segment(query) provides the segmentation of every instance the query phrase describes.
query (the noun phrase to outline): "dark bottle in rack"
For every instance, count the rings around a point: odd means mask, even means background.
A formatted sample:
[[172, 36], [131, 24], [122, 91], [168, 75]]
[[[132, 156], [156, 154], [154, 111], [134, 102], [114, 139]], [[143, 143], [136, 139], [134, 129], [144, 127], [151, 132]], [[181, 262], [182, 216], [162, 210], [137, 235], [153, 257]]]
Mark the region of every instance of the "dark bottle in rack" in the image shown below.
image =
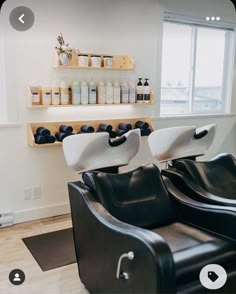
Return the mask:
[[149, 78], [148, 80], [146, 77], [143, 89], [144, 97], [144, 103], [150, 103], [150, 87], [148, 82]]
[[142, 78], [139, 78], [139, 80], [137, 84], [137, 103], [143, 103], [143, 87]]

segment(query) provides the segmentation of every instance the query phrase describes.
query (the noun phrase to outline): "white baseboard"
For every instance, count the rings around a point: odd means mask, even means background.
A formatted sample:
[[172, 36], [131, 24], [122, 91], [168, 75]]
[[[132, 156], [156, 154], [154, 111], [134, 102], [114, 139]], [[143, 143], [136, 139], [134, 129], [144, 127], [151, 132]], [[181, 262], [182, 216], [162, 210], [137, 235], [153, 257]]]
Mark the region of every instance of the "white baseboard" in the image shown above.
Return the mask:
[[37, 208], [36, 209], [24, 210], [14, 211], [14, 223], [20, 223], [34, 220], [61, 215], [70, 213], [70, 207], [68, 203], [63, 203], [61, 204], [52, 206]]

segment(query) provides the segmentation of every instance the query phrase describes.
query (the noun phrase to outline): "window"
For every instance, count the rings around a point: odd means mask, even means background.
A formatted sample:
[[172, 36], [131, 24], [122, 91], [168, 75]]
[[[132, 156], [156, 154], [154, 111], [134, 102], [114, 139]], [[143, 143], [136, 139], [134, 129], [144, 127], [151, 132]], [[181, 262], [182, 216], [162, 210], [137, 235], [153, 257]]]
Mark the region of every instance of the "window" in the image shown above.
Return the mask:
[[173, 22], [165, 21], [163, 31], [162, 75], [161, 90], [161, 115], [201, 114], [208, 113], [224, 113], [229, 112], [232, 86], [233, 61], [234, 53], [234, 35], [233, 30], [214, 27], [209, 27], [188, 23]]

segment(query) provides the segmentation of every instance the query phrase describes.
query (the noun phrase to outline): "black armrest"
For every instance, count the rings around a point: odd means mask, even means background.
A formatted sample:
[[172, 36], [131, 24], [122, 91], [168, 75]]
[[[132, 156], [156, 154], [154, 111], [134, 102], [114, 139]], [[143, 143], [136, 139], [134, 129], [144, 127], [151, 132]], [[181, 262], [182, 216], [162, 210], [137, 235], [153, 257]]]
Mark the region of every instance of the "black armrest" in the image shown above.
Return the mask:
[[164, 182], [169, 193], [174, 199], [176, 203], [178, 213], [181, 220], [191, 224], [202, 228], [225, 237], [232, 239], [236, 242], [236, 229], [235, 231], [236, 223], [236, 208], [228, 206], [219, 206], [202, 203], [194, 200], [179, 191], [175, 186], [168, 178], [164, 178]]
[[220, 195], [216, 195], [208, 192], [206, 191], [200, 186], [193, 182], [193, 180], [182, 172], [178, 170], [176, 170], [172, 168], [173, 169], [162, 170], [161, 174], [170, 179], [177, 187], [181, 189], [181, 191], [187, 195], [192, 195], [190, 196], [197, 200], [202, 200], [206, 203], [227, 206], [236, 206], [236, 199], [232, 199], [226, 198]]
[[[101, 288], [101, 292], [106, 293], [111, 293], [111, 289], [118, 293], [176, 293], [175, 268], [171, 252], [168, 246], [162, 237], [148, 230], [143, 229], [121, 222], [113, 217], [106, 211], [102, 205], [95, 200], [92, 193], [87, 186], [80, 182], [69, 183], [69, 192], [72, 216], [75, 245], [81, 279], [86, 285], [90, 285], [88, 290], [94, 293], [93, 289], [97, 289]], [[133, 250], [135, 257], [133, 261], [124, 261], [122, 270], [130, 273], [130, 279], [127, 281], [116, 278], [117, 263], [120, 255]]]

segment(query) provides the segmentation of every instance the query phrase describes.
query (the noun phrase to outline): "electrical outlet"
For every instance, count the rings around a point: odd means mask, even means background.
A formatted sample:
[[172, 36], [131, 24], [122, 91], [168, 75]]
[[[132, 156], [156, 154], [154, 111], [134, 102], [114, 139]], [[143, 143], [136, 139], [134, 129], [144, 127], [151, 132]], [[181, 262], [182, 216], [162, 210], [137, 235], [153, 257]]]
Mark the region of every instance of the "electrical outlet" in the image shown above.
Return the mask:
[[41, 187], [39, 186], [35, 187], [32, 187], [32, 195], [33, 199], [38, 200], [36, 199], [41, 199]]
[[24, 189], [24, 199], [27, 200], [31, 200], [32, 198], [32, 188], [27, 187], [27, 188]]

